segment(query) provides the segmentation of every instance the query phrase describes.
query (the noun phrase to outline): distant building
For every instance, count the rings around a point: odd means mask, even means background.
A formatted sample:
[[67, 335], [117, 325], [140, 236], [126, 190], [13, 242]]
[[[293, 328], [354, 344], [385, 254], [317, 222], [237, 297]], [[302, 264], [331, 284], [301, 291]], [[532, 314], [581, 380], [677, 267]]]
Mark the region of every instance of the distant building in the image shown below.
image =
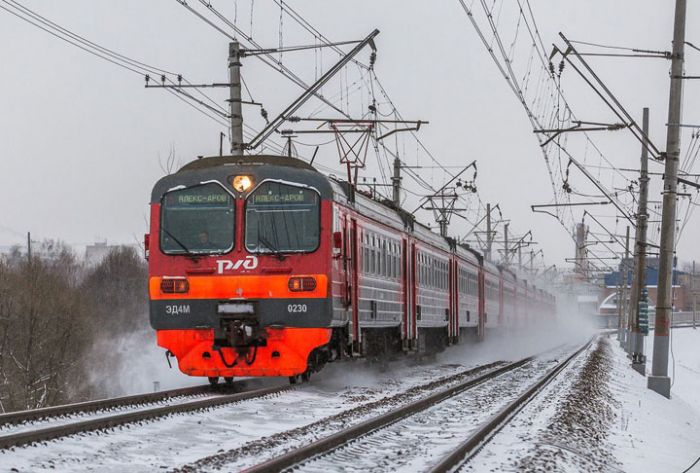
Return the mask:
[[[604, 281], [605, 289], [602, 297], [604, 301], [611, 294], [617, 291], [620, 282], [628, 288], [631, 287], [634, 263], [632, 257], [621, 261], [618, 271], [613, 271], [604, 275]], [[676, 310], [685, 310], [689, 303], [688, 292], [683, 283], [688, 280], [687, 274], [677, 269], [676, 269], [674, 260], [674, 265], [672, 281], [673, 299], [673, 304]], [[659, 263], [659, 258], [646, 258], [646, 282], [645, 287], [649, 290], [650, 305], [656, 306], [657, 291], [658, 287]]]
[[108, 245], [106, 240], [102, 242], [96, 242], [91, 245], [87, 245], [85, 251], [85, 262], [87, 266], [95, 266], [100, 264], [107, 256], [111, 252], [125, 245]]

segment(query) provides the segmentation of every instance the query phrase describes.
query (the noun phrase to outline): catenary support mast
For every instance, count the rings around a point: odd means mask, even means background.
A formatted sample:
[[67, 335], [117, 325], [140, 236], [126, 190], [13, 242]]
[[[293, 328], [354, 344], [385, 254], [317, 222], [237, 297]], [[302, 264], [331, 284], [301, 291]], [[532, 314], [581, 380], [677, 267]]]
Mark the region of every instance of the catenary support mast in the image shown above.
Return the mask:
[[230, 94], [229, 98], [230, 116], [230, 132], [231, 154], [235, 156], [243, 155], [245, 144], [243, 140], [243, 127], [242, 104], [241, 81], [241, 55], [240, 42], [234, 41], [229, 44], [229, 57], [228, 61], [229, 73], [229, 82]]
[[[648, 162], [649, 156], [648, 147], [643, 144], [642, 149], [640, 168], [638, 209], [636, 219], [634, 263], [634, 271], [632, 283], [632, 288], [628, 330], [631, 336], [630, 344], [633, 368], [641, 374], [645, 375], [646, 358], [644, 354], [644, 341], [639, 324], [639, 306], [642, 290], [646, 283], [646, 263], [648, 214], [647, 210], [649, 177], [648, 172]], [[645, 137], [649, 135], [649, 108], [643, 108], [643, 131]]]
[[398, 156], [394, 160], [393, 166], [392, 189], [392, 201], [396, 207], [400, 207], [401, 201], [401, 162]]
[[659, 259], [658, 292], [657, 296], [652, 371], [648, 379], [648, 387], [669, 399], [671, 383], [668, 374], [669, 334], [673, 303], [672, 294], [672, 281], [674, 257], [675, 225], [677, 206], [677, 183], [680, 149], [680, 131], [682, 100], [684, 52], [687, 0], [676, 0], [675, 13], [668, 117], [662, 216]]
[[491, 204], [487, 202], [487, 207], [486, 222], [487, 226], [486, 241], [486, 247], [485, 258], [487, 261], [491, 261], [492, 242], [493, 240], [492, 235], [491, 212]]

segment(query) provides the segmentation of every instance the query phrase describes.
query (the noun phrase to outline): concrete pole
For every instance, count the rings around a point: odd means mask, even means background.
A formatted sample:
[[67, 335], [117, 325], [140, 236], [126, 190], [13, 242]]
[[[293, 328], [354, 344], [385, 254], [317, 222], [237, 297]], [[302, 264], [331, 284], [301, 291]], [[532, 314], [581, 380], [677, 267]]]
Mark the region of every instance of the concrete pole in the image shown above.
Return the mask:
[[27, 258], [29, 263], [31, 263], [32, 256], [31, 239], [31, 233], [29, 232], [27, 232]]
[[448, 225], [446, 221], [440, 221], [439, 224], [440, 231], [440, 235], [443, 237], [447, 237], [448, 235]]
[[486, 217], [487, 231], [486, 239], [487, 237], [486, 246], [486, 260], [491, 261], [492, 238], [491, 219], [491, 204], [487, 202], [487, 213]]
[[508, 230], [509, 224], [505, 222], [504, 227], [504, 247], [505, 263], [506, 267], [509, 267], [509, 253], [508, 234]]
[[623, 312], [622, 313], [621, 326], [623, 330], [628, 354], [632, 352], [629, 346], [629, 333], [625, 330], [628, 324], [628, 296], [629, 262], [629, 252], [630, 226], [626, 226], [625, 252], [622, 266], [623, 270], [621, 276], [623, 277], [622, 282], [622, 299], [621, 304]]
[[575, 240], [576, 244], [575, 251], [575, 271], [582, 275], [583, 279], [587, 279], [587, 265], [585, 248], [586, 232], [586, 225], [582, 222], [576, 225], [575, 232]]
[[657, 297], [652, 372], [648, 379], [648, 388], [670, 399], [670, 380], [668, 373], [669, 334], [672, 311], [672, 281], [674, 254], [675, 228], [677, 205], [677, 183], [680, 149], [680, 129], [682, 102], [683, 74], [687, 0], [676, 0], [674, 27], [673, 47], [667, 128], [662, 216], [660, 243], [658, 292]]
[[[646, 358], [644, 354], [644, 339], [639, 328], [639, 305], [642, 291], [646, 283], [646, 249], [648, 214], [647, 210], [649, 177], [648, 172], [648, 161], [649, 155], [647, 147], [643, 145], [642, 150], [640, 168], [640, 185], [635, 238], [634, 269], [629, 317], [628, 330], [631, 335], [630, 343], [632, 344], [632, 367], [642, 375], [646, 375]], [[649, 108], [643, 108], [643, 133], [648, 136], [649, 130]]]
[[624, 334], [622, 330], [623, 316], [623, 306], [622, 299], [623, 295], [622, 286], [622, 281], [623, 265], [621, 261], [618, 268], [617, 287], [617, 303], [618, 319], [617, 323], [618, 333], [618, 340], [623, 348], [625, 344]]
[[397, 208], [399, 208], [401, 203], [401, 180], [402, 182], [401, 173], [401, 163], [400, 158], [396, 157], [393, 164], [393, 174], [392, 181], [393, 197], [392, 201]]
[[521, 243], [519, 243], [517, 248], [518, 254], [518, 267], [519, 271], [522, 271], [522, 256], [521, 247], [522, 249]]
[[287, 157], [292, 158], [293, 156], [292, 147], [293, 145], [291, 136], [288, 136], [287, 139]]
[[693, 259], [692, 265], [691, 288], [692, 303], [693, 319], [693, 328], [696, 329], [696, 300], [695, 275], [695, 262]]
[[228, 64], [229, 70], [230, 92], [229, 102], [230, 110], [230, 121], [231, 129], [230, 133], [231, 149], [232, 156], [242, 156], [245, 146], [243, 139], [242, 93], [241, 92], [241, 76], [240, 72], [241, 64], [241, 53], [239, 41], [234, 41], [229, 44], [229, 60]]

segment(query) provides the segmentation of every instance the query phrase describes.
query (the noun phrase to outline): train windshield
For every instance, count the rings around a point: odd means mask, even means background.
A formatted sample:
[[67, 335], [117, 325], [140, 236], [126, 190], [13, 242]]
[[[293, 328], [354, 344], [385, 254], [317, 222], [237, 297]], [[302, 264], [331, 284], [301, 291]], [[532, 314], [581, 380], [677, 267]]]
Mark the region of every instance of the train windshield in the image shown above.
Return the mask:
[[233, 248], [234, 240], [234, 198], [223, 187], [215, 183], [209, 183], [179, 190], [169, 191], [163, 198], [161, 210], [161, 222], [160, 245], [162, 251], [167, 254], [218, 254], [228, 252]]
[[319, 247], [320, 221], [320, 196], [316, 191], [309, 188], [273, 181], [264, 181], [248, 197], [246, 203], [246, 221], [245, 242], [246, 248], [249, 252], [278, 254], [292, 252], [313, 252]]

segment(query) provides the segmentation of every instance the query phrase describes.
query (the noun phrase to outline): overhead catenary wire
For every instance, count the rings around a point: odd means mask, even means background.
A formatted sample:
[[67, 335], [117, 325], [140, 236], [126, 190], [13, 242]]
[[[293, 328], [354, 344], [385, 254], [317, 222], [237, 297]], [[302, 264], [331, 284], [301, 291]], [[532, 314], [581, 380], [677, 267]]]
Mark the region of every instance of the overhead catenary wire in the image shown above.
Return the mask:
[[[0, 4], [0, 8], [14, 16], [64, 42], [96, 57], [144, 78], [148, 77], [159, 78], [174, 86], [178, 85], [180, 81], [192, 86], [190, 81], [171, 71], [145, 63], [106, 47], [72, 31], [14, 0], [1, 0], [6, 6]], [[228, 123], [220, 119], [226, 117], [226, 110], [209, 96], [197, 88], [195, 90], [204, 100], [198, 99], [182, 89], [174, 87], [165, 90], [182, 102], [209, 118], [225, 129], [229, 128]], [[273, 147], [281, 149], [279, 144], [273, 143]]]
[[[280, 61], [273, 60], [269, 57], [272, 53], [265, 53], [254, 55], [262, 62], [277, 71], [303, 89], [308, 89], [309, 85]], [[228, 27], [241, 36], [256, 49], [265, 50], [256, 41], [246, 35], [238, 26], [234, 24], [218, 11], [210, 1], [198, 0], [203, 5]], [[194, 8], [189, 5], [186, 0], [175, 0], [182, 6], [209, 25], [232, 41], [238, 40], [235, 36], [227, 32], [212, 21], [207, 18]], [[330, 107], [349, 118], [344, 112], [329, 101], [319, 92], [313, 93], [319, 100], [323, 101]]]
[[[540, 122], [541, 110], [553, 110], [547, 121], [561, 123], [576, 119], [564, 95], [552, 65], [546, 60], [546, 52], [530, 5], [527, 1], [527, 14], [522, 1], [518, 1], [519, 15], [525, 17], [523, 21], [531, 39], [530, 58], [534, 55], [538, 57], [541, 66], [534, 89], [529, 88], [529, 80], [533, 77], [531, 67], [532, 63], [529, 59], [526, 71], [523, 75], [525, 86], [518, 84], [517, 76], [511, 66], [513, 61], [512, 54], [506, 53], [497, 25], [494, 21], [491, 10], [483, 0], [479, 2], [493, 35], [493, 43], [489, 43], [475, 18], [472, 9], [462, 0], [458, 0], [476, 31], [508, 85], [521, 103], [533, 125], [533, 129], [542, 128], [534, 125]], [[547, 147], [542, 147], [543, 155], [548, 166], [555, 202], [563, 199], [568, 200], [569, 196], [555, 185], [549, 160]], [[615, 168], [586, 133], [586, 150], [589, 144], [596, 150], [599, 157]], [[558, 139], [553, 141], [549, 146], [555, 146], [558, 153], [571, 154], [563, 143]], [[627, 205], [615, 202], [614, 192], [606, 192], [625, 217], [630, 213], [625, 210]], [[602, 184], [585, 171], [585, 166], [580, 163], [576, 166], [600, 189]], [[555, 97], [562, 103], [552, 108], [552, 101]], [[529, 104], [533, 104], [539, 111], [531, 110]], [[616, 171], [619, 176], [628, 181], [625, 175]], [[573, 221], [573, 212], [569, 207], [569, 213]], [[521, 20], [517, 17], [516, 31]], [[560, 108], [564, 111], [564, 115], [559, 115]], [[526, 98], [526, 91], [532, 91]], [[503, 60], [496, 57], [498, 52]], [[545, 73], [549, 69], [550, 74]], [[562, 220], [562, 225], [566, 226]]]

